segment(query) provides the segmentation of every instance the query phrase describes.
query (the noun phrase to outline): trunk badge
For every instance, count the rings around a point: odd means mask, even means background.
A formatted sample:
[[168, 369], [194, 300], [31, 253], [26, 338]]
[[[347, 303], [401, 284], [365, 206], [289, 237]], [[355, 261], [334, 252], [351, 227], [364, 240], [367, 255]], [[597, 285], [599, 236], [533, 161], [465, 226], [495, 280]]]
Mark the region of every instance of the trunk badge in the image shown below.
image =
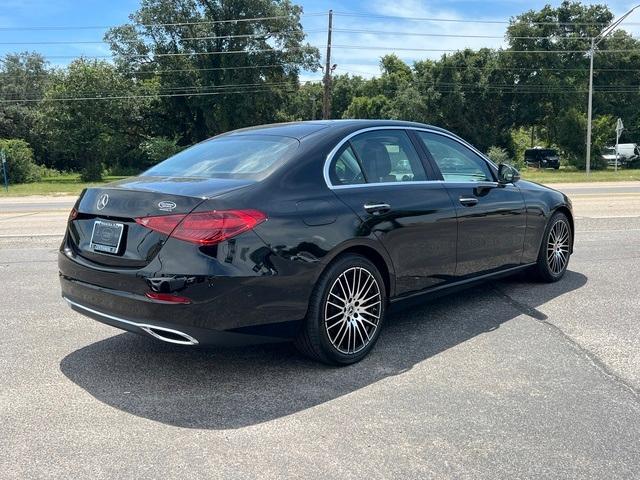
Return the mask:
[[96, 207], [98, 210], [103, 210], [107, 205], [109, 201], [109, 197], [108, 194], [104, 193], [99, 198], [97, 202]]
[[164, 211], [170, 212], [178, 206], [174, 202], [170, 201], [159, 201], [158, 206], [159, 210]]

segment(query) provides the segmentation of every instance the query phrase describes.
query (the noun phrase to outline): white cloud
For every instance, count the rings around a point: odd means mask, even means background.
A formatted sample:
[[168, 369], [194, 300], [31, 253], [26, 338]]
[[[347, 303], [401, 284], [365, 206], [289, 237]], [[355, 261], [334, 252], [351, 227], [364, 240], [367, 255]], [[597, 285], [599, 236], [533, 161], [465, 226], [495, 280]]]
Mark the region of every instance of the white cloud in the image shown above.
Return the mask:
[[[379, 61], [382, 56], [394, 53], [408, 63], [423, 59], [438, 59], [447, 50], [458, 50], [466, 48], [498, 47], [503, 45], [504, 25], [418, 21], [411, 20], [420, 17], [455, 19], [461, 17], [455, 12], [447, 8], [441, 9], [428, 8], [421, 2], [414, 0], [402, 0], [391, 2], [378, 0], [369, 4], [371, 15], [399, 16], [404, 18], [384, 18], [372, 16], [351, 16], [336, 14], [333, 21], [332, 62], [338, 64], [338, 72], [345, 73], [349, 71], [368, 77], [379, 74]], [[309, 35], [309, 42], [315, 45], [323, 45], [321, 51], [324, 57], [324, 47], [326, 43], [326, 20], [323, 16], [314, 19], [305, 28], [315, 30], [325, 28], [325, 32], [314, 32]], [[496, 36], [500, 38], [458, 38], [453, 35], [484, 36]], [[402, 49], [419, 49], [414, 51]]]
[[[380, 58], [384, 55], [394, 53], [408, 63], [418, 60], [440, 58], [445, 50], [454, 50], [505, 47], [504, 37], [507, 23], [471, 23], [416, 20], [426, 18], [464, 20], [507, 21], [510, 17], [530, 9], [541, 9], [547, 1], [531, 3], [527, 2], [499, 1], [491, 6], [492, 14], [474, 15], [465, 11], [464, 6], [454, 2], [443, 2], [443, 6], [436, 3], [417, 0], [372, 0], [367, 5], [367, 16], [351, 16], [334, 14], [332, 63], [338, 63], [338, 73], [352, 72], [367, 77], [378, 75]], [[321, 47], [321, 53], [324, 58], [326, 42], [326, 17], [314, 17], [305, 22], [305, 29], [314, 31], [308, 35], [310, 43]], [[640, 36], [640, 9], [625, 20], [621, 27], [636, 36]], [[633, 6], [633, 3], [615, 1], [608, 4], [617, 17]], [[307, 74], [306, 79], [318, 79], [322, 77], [322, 72]], [[410, 36], [405, 33], [427, 34], [424, 36]], [[424, 51], [409, 51], [401, 49], [424, 49]], [[474, 36], [479, 37], [487, 36], [500, 38], [470, 38]], [[347, 48], [350, 46], [357, 46], [365, 48]], [[348, 33], [340, 30], [355, 30]], [[590, 3], [601, 3], [596, 0]], [[385, 34], [375, 32], [390, 32]]]

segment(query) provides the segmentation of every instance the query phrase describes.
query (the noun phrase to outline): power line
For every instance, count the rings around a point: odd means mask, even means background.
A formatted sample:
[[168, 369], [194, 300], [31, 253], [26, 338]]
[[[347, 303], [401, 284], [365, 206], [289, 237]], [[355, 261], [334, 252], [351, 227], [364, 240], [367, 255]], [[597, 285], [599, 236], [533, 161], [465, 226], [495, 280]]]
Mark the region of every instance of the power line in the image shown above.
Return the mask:
[[[288, 47], [287, 50], [271, 48], [265, 49], [237, 50], [194, 52], [155, 53], [143, 54], [128, 54], [120, 55], [116, 54], [102, 55], [48, 55], [42, 57], [50, 59], [80, 58], [89, 59], [130, 58], [153, 58], [210, 55], [245, 54], [272, 52], [277, 52], [285, 54], [294, 51], [298, 51], [308, 49], [307, 45], [300, 47]], [[422, 48], [397, 47], [387, 46], [345, 45], [339, 45], [333, 44], [331, 48], [338, 48], [348, 50], [375, 50], [398, 51], [423, 52], [443, 52], [447, 53], [464, 52], [464, 49]], [[495, 50], [491, 53], [500, 54], [575, 54], [573, 53], [585, 54], [586, 50], [506, 50]], [[640, 49], [608, 49], [597, 51], [600, 53], [625, 53], [636, 52], [640, 53]], [[314, 48], [326, 48], [326, 46], [317, 46]]]
[[[510, 67], [496, 67], [484, 65], [452, 65], [448, 66], [438, 65], [434, 65], [426, 70], [430, 72], [437, 72], [443, 70], [469, 70], [474, 69], [484, 74], [493, 73], [494, 71], [535, 73], [554, 72], [588, 72], [588, 66], [581, 68], [550, 68], [544, 67], [532, 68]], [[602, 68], [593, 70], [596, 72], [640, 72], [640, 69], [627, 69]], [[375, 73], [339, 67], [336, 69], [344, 72], [362, 75], [375, 75]]]
[[116, 54], [94, 55], [48, 55], [42, 57], [52, 59], [76, 58], [93, 59], [124, 58], [142, 58], [194, 56], [203, 55], [216, 55], [239, 54], [249, 54], [271, 52], [276, 52], [285, 54], [294, 51], [305, 50], [308, 46], [300, 47], [288, 47], [287, 50], [274, 48], [260, 49], [236, 50], [211, 51], [199, 52], [183, 52], [161, 53], [137, 54]]
[[[352, 29], [334, 28], [332, 31], [342, 33], [351, 33], [372, 34], [381, 35], [404, 36], [429, 37], [462, 38], [491, 39], [505, 39], [506, 35], [499, 36], [495, 35], [478, 35], [456, 34], [421, 33], [417, 32], [406, 32], [382, 30]], [[516, 36], [508, 37], [509, 39], [526, 40], [541, 40], [545, 39], [554, 40], [570, 40], [591, 41], [591, 37], [564, 37], [552, 35], [547, 36]]]
[[[282, 81], [278, 82], [265, 82], [215, 85], [203, 85], [169, 86], [156, 87], [159, 92], [183, 91], [180, 93], [187, 93], [187, 91], [223, 91], [227, 90], [254, 89], [260, 87], [277, 87], [284, 86], [297, 87], [296, 82], [288, 81]], [[119, 95], [123, 92], [88, 91], [76, 92], [75, 97], [79, 95], [83, 97], [94, 96], [104, 98], [110, 95]], [[19, 92], [19, 96], [24, 94], [25, 98], [5, 98], [1, 100], [15, 100], [30, 99], [29, 96], [40, 95], [40, 93], [35, 93]], [[310, 80], [299, 82], [303, 84], [318, 83], [315, 81]], [[152, 93], [141, 93], [138, 95], [155, 95], [156, 91]], [[55, 100], [55, 97], [50, 97], [50, 99]]]
[[[514, 23], [510, 20], [478, 19], [444, 18], [434, 17], [411, 17], [392, 15], [387, 15], [351, 12], [334, 12], [334, 16], [357, 17], [376, 18], [402, 20], [408, 21], [429, 22], [459, 23], [494, 24], [509, 24]], [[591, 23], [581, 22], [524, 22], [528, 25], [546, 25], [569, 26], [607, 26], [609, 23], [599, 23], [595, 22]], [[639, 25], [640, 23], [627, 22], [626, 25]]]
[[[281, 15], [277, 16], [273, 16], [217, 20], [186, 22], [156, 23], [142, 24], [125, 24], [137, 27], [154, 27], [177, 26], [210, 25], [216, 24], [237, 23], [284, 19], [291, 18], [287, 15]], [[69, 25], [65, 26], [26, 26], [18, 27], [8, 26], [0, 27], [0, 31], [39, 30], [104, 30], [119, 27], [124, 25], [80, 26], [74, 26]], [[323, 12], [317, 12], [315, 13], [304, 13], [299, 16], [305, 17], [323, 16], [327, 14]]]
[[[381, 50], [404, 51], [429, 52], [462, 52], [465, 50], [457, 49], [420, 48], [381, 46], [349, 45], [335, 45], [334, 43], [333, 48], [337, 48], [359, 50]], [[499, 54], [522, 54], [526, 53], [547, 54], [556, 54], [577, 53], [586, 54], [586, 50], [506, 50], [495, 50], [494, 53]], [[637, 49], [614, 49], [598, 50], [598, 53], [612, 53], [635, 52], [640, 53], [640, 49], [636, 48]]]
[[[333, 28], [332, 32], [345, 33], [376, 34], [377, 35], [449, 38], [499, 39], [505, 39], [507, 35], [486, 35], [448, 34], [394, 31], [384, 30], [352, 29], [346, 28]], [[22, 41], [0, 42], [0, 45], [92, 45], [108, 44], [109, 42], [102, 40], [50, 40], [46, 41]], [[211, 40], [245, 38], [265, 38], [274, 35], [285, 35], [289, 33], [285, 31], [276, 31], [253, 34], [242, 34], [211, 36], [185, 37], [181, 37], [179, 41], [188, 41]], [[583, 41], [590, 42], [592, 37], [565, 37], [553, 35], [546, 36], [511, 36], [507, 38], [511, 40], [543, 40], [566, 41]], [[312, 29], [304, 31], [306, 33], [324, 33], [327, 29]]]
[[192, 96], [209, 96], [235, 94], [268, 93], [274, 93], [273, 89], [266, 89], [245, 90], [214, 92], [189, 92], [183, 93], [161, 94], [135, 95], [98, 96], [84, 97], [67, 97], [49, 98], [27, 99], [0, 99], [0, 103], [28, 103], [47, 102], [70, 101], [92, 101], [115, 100], [138, 99], [166, 98]]
[[[220, 36], [187, 37], [182, 37], [179, 39], [181, 42], [186, 41], [211, 40], [245, 38], [265, 38], [274, 35], [285, 35], [289, 33], [284, 31], [277, 31], [275, 32], [267, 32], [256, 34], [218, 35]], [[109, 42], [102, 40], [94, 40], [88, 41], [80, 40], [74, 41], [38, 41], [16, 42], [0, 42], [0, 45], [91, 45], [108, 44]], [[325, 32], [325, 29], [314, 29], [310, 30], [306, 30], [305, 33], [316, 33]]]
[[[130, 75], [136, 77], [142, 75], [160, 75], [168, 73], [193, 72], [210, 71], [244, 70], [280, 68], [284, 69], [289, 66], [285, 64], [268, 64], [266, 65], [235, 66], [225, 67], [199, 68], [171, 69], [151, 70], [122, 70], [118, 69], [118, 73]], [[10, 74], [0, 72], [0, 77], [17, 78], [24, 78], [25, 76], [34, 77], [45, 77], [53, 75], [52, 70], [31, 75], [29, 74], [24, 75], [20, 74]]]
[[[164, 98], [196, 96], [209, 96], [235, 94], [274, 93], [273, 89], [267, 88], [260, 89], [246, 89], [225, 91], [203, 92], [190, 92], [138, 95], [140, 94], [104, 95], [77, 97], [42, 98], [34, 99], [30, 98], [16, 99], [0, 99], [0, 104], [13, 103], [26, 103], [72, 101], [93, 101], [139, 99]], [[462, 93], [481, 90], [487, 90], [510, 95], [527, 94], [533, 94], [538, 95], [546, 93], [561, 94], [585, 94], [589, 90], [579, 89], [539, 89], [513, 88], [507, 89], [503, 87], [488, 88], [488, 86], [467, 84], [462, 86], [451, 86], [443, 85], [444, 88], [433, 88], [436, 93]], [[603, 94], [638, 94], [640, 86], [624, 89], [613, 85], [611, 89], [597, 91]], [[295, 93], [295, 90], [281, 90], [285, 93]], [[439, 87], [437, 84], [432, 87]]]

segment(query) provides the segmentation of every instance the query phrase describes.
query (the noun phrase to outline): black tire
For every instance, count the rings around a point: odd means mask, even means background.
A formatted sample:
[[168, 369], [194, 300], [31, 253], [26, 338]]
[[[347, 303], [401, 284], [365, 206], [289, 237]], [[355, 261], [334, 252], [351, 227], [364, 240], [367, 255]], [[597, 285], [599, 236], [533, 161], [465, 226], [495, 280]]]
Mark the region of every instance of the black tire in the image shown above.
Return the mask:
[[554, 168], [553, 166], [554, 170], [559, 170], [560, 166], [554, 166]]
[[[534, 275], [541, 281], [550, 283], [560, 280], [564, 275], [568, 266], [573, 239], [573, 234], [569, 220], [565, 214], [561, 212], [556, 212], [550, 219], [545, 229], [540, 248], [536, 264], [533, 268]], [[566, 240], [562, 242], [562, 245], [553, 241], [552, 234], [554, 228], [559, 229], [555, 231], [566, 231]], [[566, 252], [566, 259], [562, 265], [555, 263], [552, 259], [554, 252], [560, 249]], [[556, 244], [559, 246], [550, 252], [551, 244]], [[564, 239], [564, 234], [560, 234], [562, 239]]]
[[[365, 257], [353, 254], [345, 254], [334, 260], [322, 274], [317, 282], [310, 299], [308, 311], [303, 327], [295, 341], [295, 345], [301, 353], [315, 360], [332, 365], [346, 365], [356, 363], [366, 356], [374, 346], [379, 336], [385, 316], [387, 297], [384, 281], [376, 266]], [[350, 279], [349, 275], [358, 275], [370, 282], [361, 289], [371, 287], [364, 296], [349, 295], [344, 287], [350, 288], [342, 282]], [[379, 296], [379, 303], [376, 308], [371, 302], [377, 301], [376, 297], [357, 307], [356, 297], [367, 301], [366, 296], [376, 295], [376, 291]], [[343, 303], [334, 295], [336, 291], [352, 300]], [[345, 337], [349, 334], [349, 345], [346, 349], [344, 339], [337, 339], [341, 334]], [[332, 342], [329, 332], [339, 330]], [[351, 351], [351, 333], [353, 333], [353, 351]], [[356, 348], [356, 342], [359, 343], [362, 338], [362, 345]], [[339, 310], [335, 305], [344, 305]], [[336, 302], [327, 303], [330, 298]], [[355, 285], [357, 277], [352, 277]], [[375, 329], [371, 324], [375, 321]], [[379, 318], [375, 320], [376, 313]]]

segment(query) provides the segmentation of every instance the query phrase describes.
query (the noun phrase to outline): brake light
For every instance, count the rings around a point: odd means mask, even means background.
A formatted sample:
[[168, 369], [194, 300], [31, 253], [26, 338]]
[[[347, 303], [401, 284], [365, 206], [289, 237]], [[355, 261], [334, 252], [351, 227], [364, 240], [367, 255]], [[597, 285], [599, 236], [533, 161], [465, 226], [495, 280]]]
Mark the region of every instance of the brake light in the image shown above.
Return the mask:
[[253, 228], [267, 218], [265, 214], [256, 210], [226, 210], [222, 211], [212, 211], [183, 214], [137, 218], [136, 222], [145, 227], [170, 236], [174, 238], [205, 246], [214, 245]]
[[78, 212], [76, 208], [74, 206], [70, 212], [68, 219], [68, 222], [70, 222], [76, 219], [78, 215]]

